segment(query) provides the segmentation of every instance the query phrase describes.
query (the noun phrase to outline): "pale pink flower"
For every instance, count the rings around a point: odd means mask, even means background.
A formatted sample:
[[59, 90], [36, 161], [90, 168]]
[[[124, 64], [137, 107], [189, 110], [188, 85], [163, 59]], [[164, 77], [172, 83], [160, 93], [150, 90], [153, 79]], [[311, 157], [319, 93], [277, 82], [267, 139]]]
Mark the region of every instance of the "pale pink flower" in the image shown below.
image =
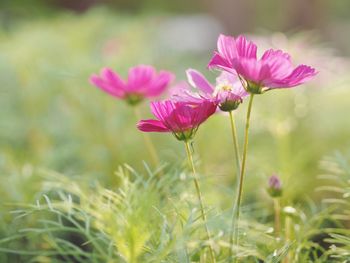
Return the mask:
[[290, 55], [280, 50], [276, 50], [270, 49], [264, 52], [264, 53], [260, 59], [257, 58], [257, 46], [252, 42], [247, 40], [244, 36], [240, 36], [236, 39], [230, 36], [220, 35], [218, 40], [217, 47], [218, 48], [208, 65], [209, 68], [217, 68], [232, 73], [237, 73], [239, 77], [246, 81], [246, 89], [251, 93], [259, 94], [271, 89], [282, 88], [290, 88], [302, 84], [314, 77], [317, 73], [315, 69], [306, 65], [293, 66]]
[[190, 91], [190, 87], [182, 85], [173, 92], [173, 97], [178, 100], [191, 101], [197, 102], [205, 99], [215, 101], [218, 105], [221, 110], [226, 111], [230, 111], [236, 109], [243, 100], [243, 98], [249, 95], [243, 87], [236, 75], [226, 72], [222, 72], [220, 76], [216, 78], [216, 84], [214, 85], [209, 82], [199, 71], [193, 69], [189, 69], [185, 72], [187, 73], [188, 83], [193, 87], [197, 89], [195, 93]]
[[161, 71], [157, 73], [153, 66], [145, 65], [139, 65], [129, 69], [128, 77], [127, 80], [123, 80], [116, 72], [109, 68], [103, 68], [100, 73], [100, 75], [93, 74], [90, 78], [90, 83], [96, 86], [105, 92], [117, 98], [122, 99], [133, 105], [138, 103], [145, 98], [149, 98], [156, 97], [162, 94], [173, 79], [174, 75], [167, 71]]
[[167, 100], [158, 102], [151, 102], [151, 110], [153, 114], [157, 119], [141, 120], [137, 125], [138, 129], [144, 132], [172, 132], [177, 139], [180, 140], [187, 141], [193, 138], [199, 126], [213, 114], [215, 113], [217, 105], [212, 101], [204, 99], [197, 103], [191, 102]]

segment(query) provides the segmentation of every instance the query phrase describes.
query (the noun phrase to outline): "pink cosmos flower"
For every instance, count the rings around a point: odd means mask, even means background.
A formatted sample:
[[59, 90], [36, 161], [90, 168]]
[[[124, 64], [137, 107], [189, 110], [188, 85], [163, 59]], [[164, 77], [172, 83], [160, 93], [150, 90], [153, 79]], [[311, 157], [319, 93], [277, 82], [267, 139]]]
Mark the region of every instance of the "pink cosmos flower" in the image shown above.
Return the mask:
[[219, 107], [222, 111], [231, 111], [237, 108], [243, 100], [243, 98], [249, 95], [243, 87], [241, 83], [238, 79], [236, 75], [226, 72], [222, 72], [220, 76], [216, 80], [216, 85], [212, 85], [199, 71], [193, 69], [189, 69], [186, 71], [189, 84], [193, 87], [197, 89], [197, 93], [191, 93], [189, 86], [182, 86], [173, 93], [173, 97], [179, 100], [192, 101], [196, 102], [204, 99], [211, 100], [217, 103]]
[[259, 60], [257, 57], [257, 46], [252, 42], [247, 40], [244, 36], [240, 36], [236, 39], [230, 36], [220, 35], [218, 39], [217, 50], [208, 65], [209, 68], [217, 68], [232, 73], [237, 73], [239, 77], [244, 79], [246, 82], [246, 89], [251, 93], [260, 94], [270, 89], [283, 88], [290, 88], [301, 84], [309, 80], [317, 74], [315, 69], [306, 65], [293, 66], [290, 55], [280, 50], [276, 50], [270, 49], [264, 52], [263, 56]]
[[144, 132], [172, 132], [178, 140], [187, 141], [193, 138], [199, 126], [213, 114], [215, 113], [217, 105], [212, 101], [203, 99], [201, 102], [191, 102], [167, 100], [158, 102], [151, 102], [151, 110], [153, 114], [158, 120], [149, 119], [151, 120], [142, 120], [137, 124], [138, 129]]
[[103, 68], [100, 73], [100, 75], [93, 74], [90, 78], [90, 83], [96, 86], [105, 92], [117, 98], [125, 100], [132, 105], [137, 104], [145, 98], [156, 97], [162, 94], [174, 77], [172, 73], [165, 71], [161, 71], [157, 73], [153, 66], [146, 65], [139, 65], [129, 69], [129, 72], [127, 80], [123, 80], [116, 72], [109, 68]]

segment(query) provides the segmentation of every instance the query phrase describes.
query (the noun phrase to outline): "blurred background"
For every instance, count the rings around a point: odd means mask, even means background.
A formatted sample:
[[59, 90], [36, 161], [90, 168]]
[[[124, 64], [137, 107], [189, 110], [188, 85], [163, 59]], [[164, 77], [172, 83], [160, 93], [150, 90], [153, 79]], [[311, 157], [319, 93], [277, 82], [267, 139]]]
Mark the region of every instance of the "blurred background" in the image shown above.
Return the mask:
[[[87, 179], [97, 180], [103, 185], [112, 187], [118, 184], [113, 173], [124, 162], [141, 171], [145, 168], [142, 161], [150, 162], [139, 131], [135, 127], [137, 120], [132, 109], [122, 101], [115, 100], [90, 85], [88, 79], [91, 74], [99, 71], [101, 67], [110, 66], [125, 77], [129, 67], [139, 64], [153, 64], [159, 69], [171, 70], [177, 74], [177, 81], [185, 80], [185, 69], [190, 68], [200, 69], [209, 79], [215, 80], [217, 73], [205, 69], [216, 45], [217, 36], [221, 33], [234, 35], [245, 34], [258, 43], [260, 53], [267, 48], [279, 48], [291, 53], [295, 63], [303, 63], [313, 66], [320, 72], [316, 79], [305, 85], [294, 89], [269, 92], [257, 98], [253, 111], [248, 169], [247, 200], [266, 198], [265, 186], [268, 176], [275, 172], [282, 177], [290, 201], [307, 195], [316, 200], [322, 197], [314, 190], [318, 183], [319, 163], [323, 158], [338, 151], [347, 152], [349, 148], [350, 123], [348, 118], [350, 90], [350, 0], [329, 1], [323, 0], [267, 0], [263, 1], [245, 0], [180, 0], [174, 1], [152, 0], [73, 0], [1, 0], [0, 5], [0, 167], [2, 202], [34, 202], [36, 193], [40, 190], [42, 178], [35, 177], [35, 168], [44, 168]], [[222, 204], [224, 208], [230, 206], [231, 191], [234, 184], [233, 167], [233, 155], [228, 117], [219, 114], [209, 120], [199, 131], [194, 145], [201, 172], [208, 178], [207, 188], [212, 197], [209, 202]], [[185, 157], [183, 147], [170, 134], [151, 134], [163, 162], [172, 165]], [[242, 140], [245, 111], [245, 104], [236, 112], [240, 140]], [[145, 118], [150, 117], [148, 102], [140, 106]]]

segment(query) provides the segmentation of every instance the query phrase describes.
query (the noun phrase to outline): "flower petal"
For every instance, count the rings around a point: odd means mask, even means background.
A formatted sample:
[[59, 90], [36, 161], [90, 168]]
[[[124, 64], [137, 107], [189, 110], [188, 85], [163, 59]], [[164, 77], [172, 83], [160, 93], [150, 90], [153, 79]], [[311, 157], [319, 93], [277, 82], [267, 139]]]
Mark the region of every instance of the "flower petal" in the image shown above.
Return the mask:
[[120, 78], [118, 74], [113, 71], [112, 69], [108, 68], [103, 68], [100, 74], [102, 78], [106, 81], [112, 86], [116, 88], [123, 89], [125, 89], [125, 82]]
[[290, 61], [291, 61], [291, 58], [289, 54], [282, 51], [283, 50], [278, 50], [270, 49], [266, 51], [265, 51], [261, 59], [262, 60], [267, 60], [272, 57], [281, 56]]
[[211, 95], [205, 96], [199, 92], [195, 93], [190, 91], [190, 86], [185, 82], [181, 82], [176, 85], [172, 87], [169, 93], [171, 99], [177, 102], [181, 102], [198, 103], [202, 102], [205, 99], [210, 99]]
[[232, 84], [237, 82], [238, 81], [239, 81], [238, 77], [236, 73], [231, 73], [223, 71], [223, 72], [219, 73], [221, 74], [216, 78], [216, 85], [220, 85], [222, 83], [228, 83], [232, 85]]
[[143, 93], [147, 92], [149, 86], [156, 74], [155, 70], [152, 66], [144, 65], [140, 65], [135, 67], [130, 68], [128, 76], [128, 82], [127, 84], [128, 88], [128, 92], [133, 93]]
[[211, 69], [215, 68], [227, 71], [233, 73], [234, 71], [234, 69], [232, 67], [232, 63], [221, 56], [219, 53], [215, 52], [213, 56], [209, 62], [208, 64], [208, 68]]
[[235, 61], [235, 65], [234, 66], [238, 74], [244, 78], [246, 80], [252, 81], [258, 84], [262, 82], [267, 79], [270, 79], [271, 77], [269, 66], [265, 64], [260, 60], [258, 61], [254, 59], [240, 59]]
[[298, 65], [300, 66], [296, 67], [290, 75], [284, 79], [280, 81], [276, 80], [271, 83], [270, 82], [270, 87], [275, 88], [288, 88], [300, 85], [313, 78], [318, 72], [313, 68], [309, 66], [305, 65]]
[[243, 36], [242, 35], [238, 37], [235, 42], [236, 44], [236, 48], [238, 57], [245, 58], [249, 58], [256, 59], [257, 57], [257, 48], [256, 44], [251, 41], [248, 40]]
[[121, 88], [118, 86], [113, 86], [97, 75], [95, 74], [93, 74], [89, 79], [91, 84], [94, 85], [107, 93], [111, 95], [119, 98], [123, 98], [125, 95], [125, 93], [123, 89], [119, 89]]
[[213, 93], [214, 89], [214, 88], [200, 72], [196, 70], [192, 69], [188, 69], [186, 72], [188, 80], [188, 81], [192, 86], [197, 88], [201, 90], [202, 92], [210, 94]]
[[175, 103], [171, 103], [165, 104], [165, 102], [157, 101], [155, 101], [150, 103], [151, 112], [156, 118], [164, 123], [164, 121], [171, 111], [173, 111], [175, 107], [174, 104]]
[[[262, 57], [261, 60], [264, 64], [268, 64], [270, 69], [271, 77], [273, 79], [283, 79], [290, 75], [294, 68], [291, 61], [290, 56], [290, 55], [280, 50], [276, 50], [270, 49], [265, 52]], [[269, 80], [265, 80], [265, 85], [268, 85]]]
[[158, 96], [164, 92], [164, 91], [172, 80], [175, 78], [174, 74], [171, 73], [167, 71], [160, 71], [158, 75], [154, 77], [154, 78], [150, 84], [149, 88], [145, 94], [145, 96], [149, 97], [153, 97]]
[[137, 128], [142, 131], [145, 132], [170, 132], [171, 130], [164, 126], [164, 125], [161, 121], [157, 120], [153, 120], [149, 119], [151, 120], [142, 120], [137, 124]]
[[235, 39], [232, 37], [221, 34], [218, 39], [217, 45], [218, 51], [219, 54], [228, 61], [230, 61], [230, 62], [238, 56]]

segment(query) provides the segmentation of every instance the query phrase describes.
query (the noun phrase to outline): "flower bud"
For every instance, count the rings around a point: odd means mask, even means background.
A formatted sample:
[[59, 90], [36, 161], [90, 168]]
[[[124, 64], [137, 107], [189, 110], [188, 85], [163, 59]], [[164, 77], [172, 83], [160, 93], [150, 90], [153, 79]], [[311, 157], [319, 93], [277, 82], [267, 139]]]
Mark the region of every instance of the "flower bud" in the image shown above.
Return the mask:
[[221, 111], [228, 112], [232, 111], [238, 108], [238, 107], [241, 103], [241, 101], [227, 100], [225, 100], [225, 101], [219, 104], [219, 107]]
[[277, 175], [272, 175], [269, 179], [268, 183], [268, 187], [267, 190], [270, 196], [274, 198], [281, 197], [282, 195], [282, 185], [281, 181]]
[[219, 101], [219, 105], [218, 105], [220, 109], [221, 110], [225, 112], [229, 112], [234, 110], [238, 108], [238, 107], [242, 102], [243, 101], [241, 97], [235, 94], [230, 91], [222, 90], [217, 95], [217, 97]]

